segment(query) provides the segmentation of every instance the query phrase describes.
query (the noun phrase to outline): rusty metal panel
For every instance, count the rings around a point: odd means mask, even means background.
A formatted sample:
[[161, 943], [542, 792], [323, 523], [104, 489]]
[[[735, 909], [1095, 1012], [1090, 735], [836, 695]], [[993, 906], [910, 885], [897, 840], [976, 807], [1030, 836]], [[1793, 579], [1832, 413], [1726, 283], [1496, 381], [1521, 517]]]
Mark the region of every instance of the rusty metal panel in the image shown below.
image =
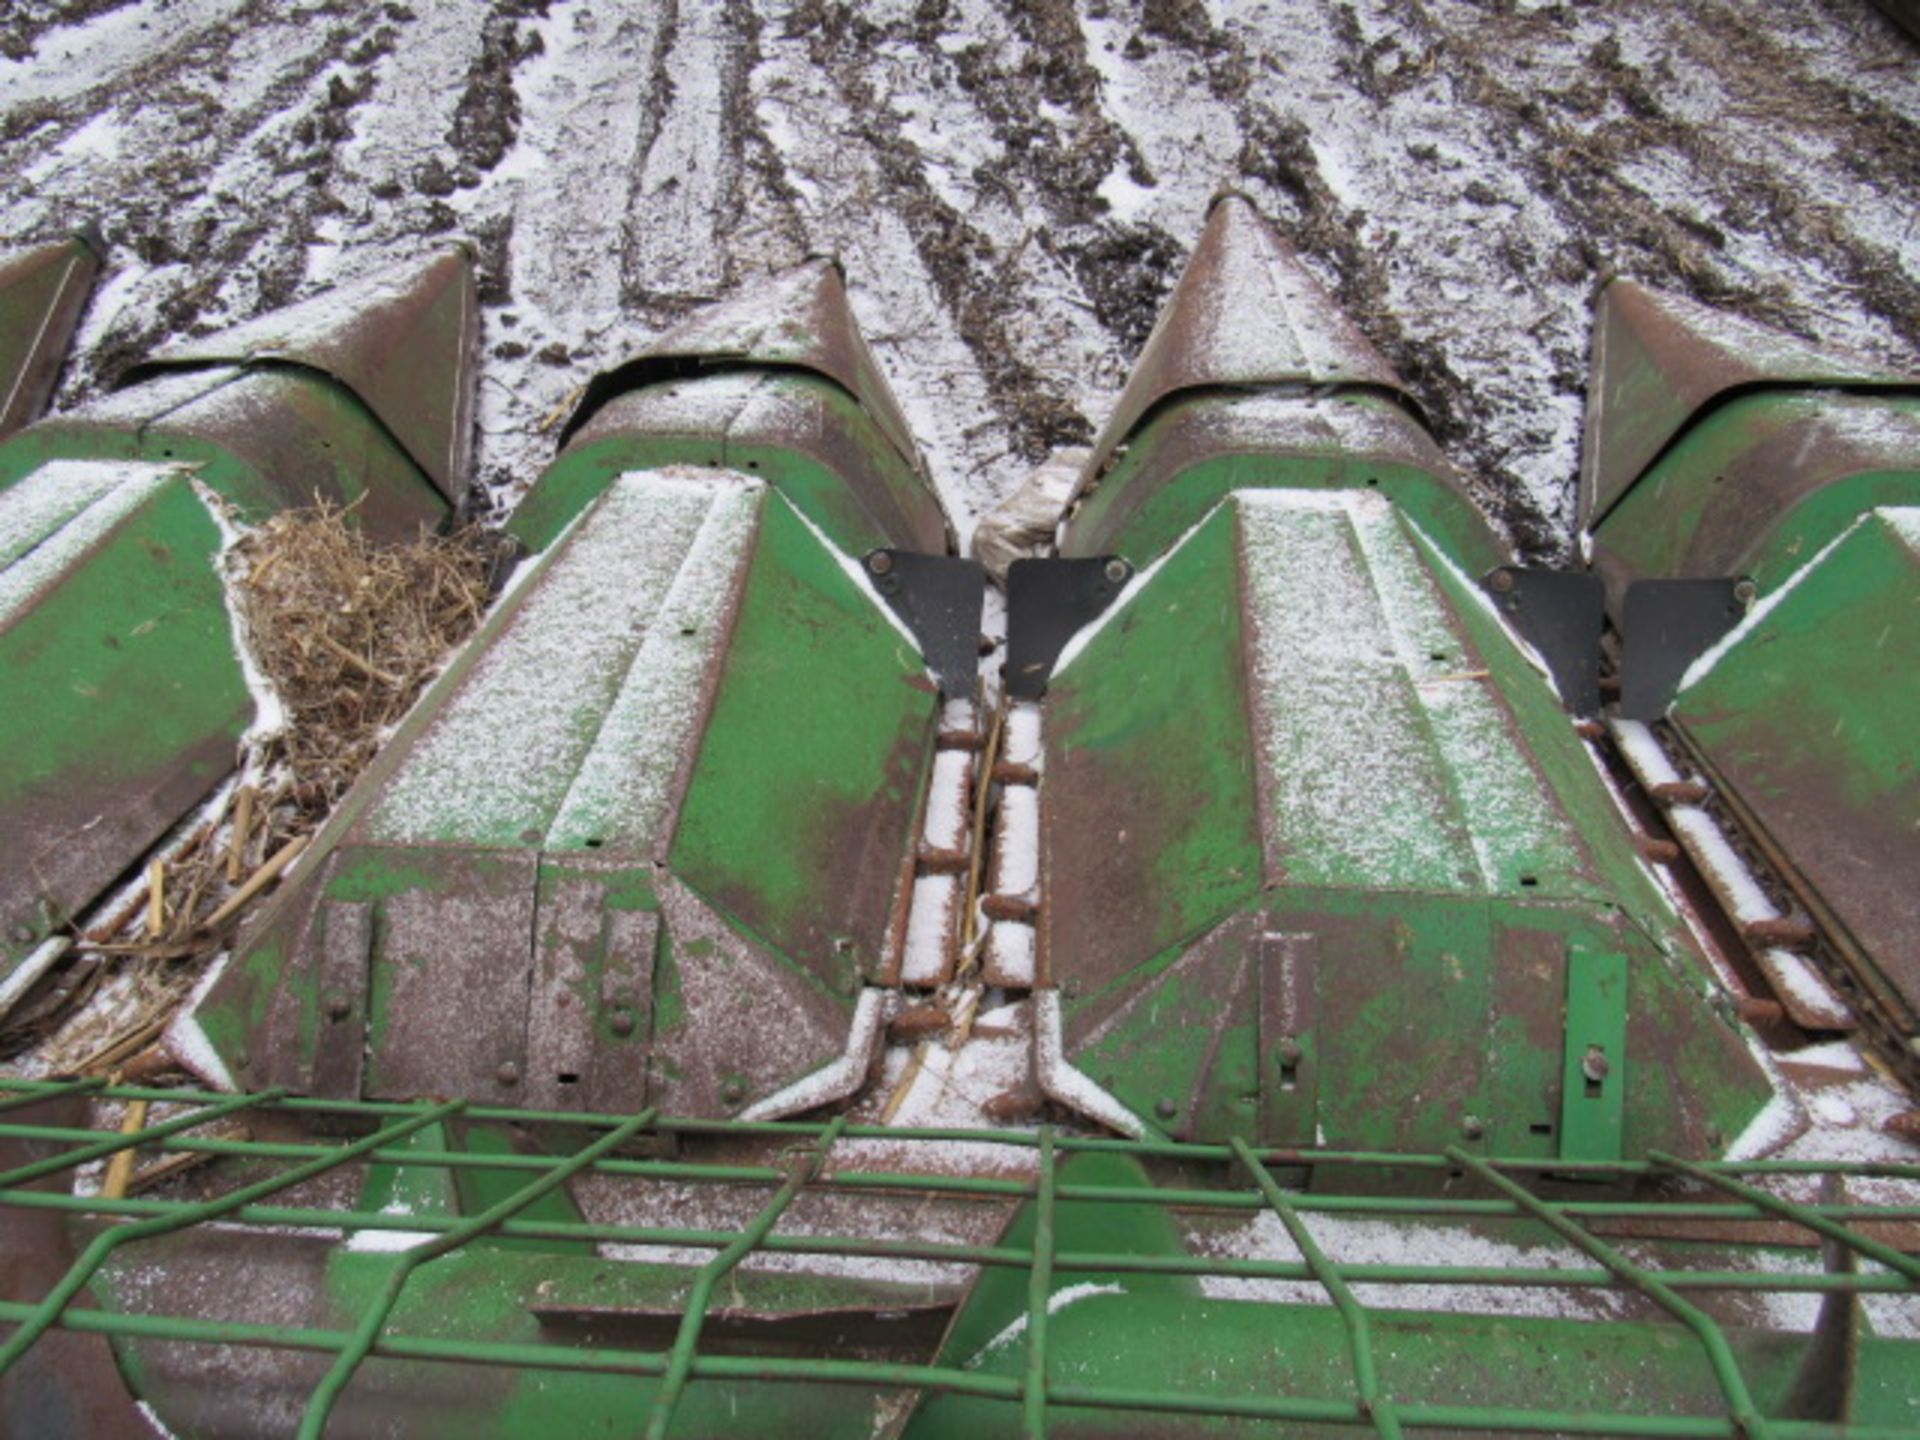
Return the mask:
[[697, 373], [700, 368], [751, 366], [802, 369], [827, 377], [857, 399], [912, 470], [924, 472], [911, 431], [865, 343], [847, 301], [844, 276], [837, 261], [817, 257], [727, 301], [701, 309], [651, 343], [629, 363], [595, 378], [561, 435], [564, 446], [612, 396], [676, 373]]
[[1087, 465], [1085, 476], [1098, 477], [1144, 416], [1175, 394], [1194, 390], [1288, 385], [1365, 387], [1389, 394], [1417, 417], [1420, 408], [1396, 372], [1304, 266], [1287, 243], [1244, 197], [1228, 193], [1215, 199], [1206, 226], [1136, 365]]
[[26, 251], [0, 262], [0, 440], [17, 430], [40, 414], [52, 392], [67, 349], [100, 266], [100, 241], [81, 233], [65, 240]]
[[366, 1001], [374, 943], [374, 904], [369, 901], [352, 902], [327, 900], [320, 905], [317, 923], [320, 928], [318, 982], [321, 1027], [307, 1088], [318, 1094], [353, 1097], [360, 1093], [366, 1045], [367, 1013]]
[[653, 1013], [654, 972], [660, 932], [659, 913], [610, 906], [608, 877], [562, 871], [542, 878], [539, 938], [527, 1009], [526, 1103], [537, 1107], [627, 1113], [645, 1106]]
[[[852, 554], [883, 545], [942, 555], [951, 548], [948, 524], [935, 492], [921, 474], [903, 463], [889, 441], [870, 424], [848, 424], [850, 406], [836, 406], [836, 392], [813, 382], [768, 371], [690, 376], [670, 384], [643, 385], [608, 398], [570, 439], [561, 466], [604, 446], [610, 463], [622, 470], [673, 460], [761, 472]], [[809, 466], [834, 482], [805, 495], [786, 481], [795, 464]]]
[[453, 247], [415, 265], [334, 290], [212, 336], [168, 345], [128, 372], [124, 383], [134, 383], [172, 368], [240, 364], [294, 365], [318, 371], [343, 384], [375, 415], [448, 501], [458, 501], [464, 492], [472, 434], [473, 375], [479, 327], [471, 258], [464, 247]]
[[847, 1003], [730, 924], [692, 888], [675, 880], [662, 880], [659, 899], [668, 937], [656, 972], [653, 1062], [647, 1098], [668, 1113], [701, 1116], [733, 1115], [840, 1057], [848, 1042], [849, 1013]]
[[1610, 609], [1617, 618], [1626, 586], [1637, 579], [1664, 576], [1752, 576], [1765, 590], [1781, 582], [1853, 520], [1857, 505], [1809, 505], [1825, 491], [1861, 476], [1874, 477], [1870, 493], [1856, 497], [1859, 506], [1920, 501], [1920, 413], [1871, 397], [1826, 393], [1776, 396], [1738, 415], [1738, 433], [1716, 443], [1712, 457], [1684, 467], [1663, 465], [1658, 473], [1661, 492], [1643, 504], [1638, 492], [1594, 533], [1594, 569], [1607, 581]]
[[1378, 485], [1433, 533], [1446, 539], [1466, 568], [1480, 572], [1506, 561], [1510, 553], [1475, 502], [1465, 478], [1449, 461], [1419, 422], [1396, 405], [1370, 396], [1343, 397], [1235, 394], [1216, 390], [1176, 396], [1154, 414], [1111, 470], [1083, 487], [1063, 524], [1059, 554], [1075, 557], [1119, 553], [1144, 566], [1233, 490], [1272, 487], [1314, 489]]
[[380, 903], [381, 924], [373, 964], [370, 1042], [365, 1090], [370, 1098], [441, 1094], [517, 1104], [525, 1068], [527, 1000], [532, 962], [538, 856], [533, 853], [447, 851], [414, 853], [410, 866], [420, 880]]
[[1586, 528], [1595, 525], [1702, 410], [1734, 394], [1762, 387], [1835, 386], [1890, 388], [1920, 393], [1920, 376], [1892, 370], [1863, 359], [1820, 349], [1776, 330], [1724, 314], [1690, 300], [1623, 279], [1614, 281], [1602, 295], [1594, 338], [1582, 454], [1579, 513]]
[[1258, 963], [1260, 1010], [1259, 1038], [1261, 1119], [1260, 1140], [1268, 1145], [1314, 1145], [1318, 1116], [1317, 990], [1321, 962], [1317, 937], [1311, 933], [1266, 928], [1264, 923], [1255, 944]]

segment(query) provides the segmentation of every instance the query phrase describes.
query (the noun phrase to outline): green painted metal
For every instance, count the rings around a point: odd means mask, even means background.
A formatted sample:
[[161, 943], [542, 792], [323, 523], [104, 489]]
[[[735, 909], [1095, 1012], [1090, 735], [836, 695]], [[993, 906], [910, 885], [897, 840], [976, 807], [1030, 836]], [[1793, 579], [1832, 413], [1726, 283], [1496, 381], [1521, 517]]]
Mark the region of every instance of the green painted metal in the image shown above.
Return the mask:
[[[826, 380], [802, 373], [751, 376], [730, 373], [678, 380], [665, 395], [650, 390], [614, 404], [599, 424], [582, 431], [517, 505], [507, 530], [533, 549], [544, 549], [614, 478], [632, 471], [686, 465], [732, 470], [766, 480], [848, 555], [923, 538], [902, 535], [854, 498], [834, 465], [856, 464], [874, 477], [901, 512], [926, 505], [926, 479], [909, 465], [852, 396]], [[740, 433], [734, 415], [751, 396], [752, 404], [781, 419], [781, 430]], [[796, 447], [795, 440], [809, 433], [833, 436], [834, 452], [825, 456]]]
[[[0, 559], [0, 670], [10, 702], [0, 712], [0, 742], [13, 758], [0, 785], [0, 819], [17, 862], [0, 873], [0, 984], [25, 985], [44, 966], [48, 938], [67, 932], [97, 897], [226, 777], [255, 708], [238, 653], [221, 577], [223, 504], [236, 520], [257, 522], [289, 506], [325, 500], [353, 506], [357, 522], [378, 538], [410, 538], [447, 515], [447, 502], [369, 402], [315, 363], [261, 355], [243, 365], [209, 365], [192, 358], [161, 363], [154, 379], [30, 427], [0, 445], [0, 513], [9, 542]], [[390, 310], [320, 325], [309, 338], [341, 372], [359, 375], [365, 352], [440, 358], [439, 374], [416, 383], [464, 395], [471, 284], [464, 259], [440, 263], [423, 284], [437, 298], [423, 319], [406, 311], [413, 292], [403, 280]], [[422, 444], [436, 426], [430, 406], [409, 430]], [[465, 419], [463, 399], [439, 429]]]
[[904, 857], [899, 827], [870, 828], [859, 818], [881, 812], [905, 818], [915, 813], [929, 763], [938, 704], [917, 649], [791, 509], [774, 503], [766, 511], [715, 700], [674, 834], [669, 863], [691, 886], [751, 933], [794, 956], [831, 957], [810, 967], [828, 990], [848, 995], [884, 957], [847, 943], [852, 935], [879, 933], [872, 920], [887, 912]]
[[1920, 1032], [1920, 926], [1897, 880], [1920, 868], [1920, 784], [1916, 780], [1913, 717], [1920, 709], [1920, 506], [1870, 511], [1777, 589], [1677, 696], [1671, 718], [1756, 828], [1775, 844], [1818, 899], [1825, 917], [1856, 945], [1862, 979], [1882, 1010]]
[[[772, 1095], [840, 1056], [863, 980], [881, 964], [933, 741], [938, 700], [917, 650], [859, 578], [781, 494], [744, 474], [672, 468], [624, 475], [564, 533], [417, 711], [312, 849], [306, 875], [275, 902], [195, 1016], [212, 1048], [245, 1083], [284, 1083], [346, 1097], [440, 1089], [487, 1101], [525, 1094], [552, 1105], [670, 1103], [689, 1112], [730, 1113]], [[468, 1016], [454, 997], [503, 991], [515, 1001]], [[728, 1038], [771, 1027], [788, 1043], [741, 1050]]]
[[1561, 1155], [1574, 1160], [1613, 1160], [1621, 1157], [1627, 1077], [1620, 1072], [1627, 1062], [1627, 1010], [1629, 994], [1629, 963], [1625, 956], [1575, 944], [1568, 952], [1565, 1057], [1561, 1096]]
[[[905, 1435], [924, 1437], [1007, 1429], [1057, 1436], [1106, 1433], [1157, 1413], [1223, 1435], [1250, 1418], [1381, 1432], [1439, 1424], [1497, 1432], [1656, 1435], [1909, 1436], [1913, 1342], [1865, 1337], [1851, 1415], [1817, 1422], [1781, 1411], [1807, 1341], [1714, 1318], [1718, 1290], [1920, 1295], [1920, 1264], [1856, 1228], [1909, 1213], [1885, 1206], [1796, 1203], [1760, 1186], [1769, 1176], [1850, 1173], [1920, 1181], [1920, 1167], [1810, 1162], [1699, 1163], [1668, 1158], [1586, 1164], [1492, 1161], [1462, 1149], [1402, 1155], [1131, 1142], [1003, 1132], [926, 1132], [826, 1123], [749, 1124], [506, 1112], [451, 1102], [323, 1103], [272, 1093], [215, 1100], [214, 1108], [369, 1126], [361, 1138], [217, 1142], [231, 1162], [263, 1167], [259, 1178], [214, 1200], [117, 1200], [20, 1186], [123, 1148], [190, 1153], [209, 1109], [106, 1138], [0, 1118], [0, 1140], [58, 1145], [58, 1152], [0, 1177], [0, 1205], [135, 1219], [99, 1232], [82, 1271], [104, 1303], [75, 1305], [76, 1284], [37, 1304], [0, 1301], [14, 1359], [52, 1325], [110, 1336], [160, 1397], [174, 1393], [156, 1364], [169, 1341], [331, 1360], [307, 1407], [307, 1433], [364, 1388], [343, 1378], [363, 1370], [368, 1405], [394, 1385], [441, 1396], [435, 1423], [472, 1435], [514, 1435], [653, 1412], [656, 1434], [706, 1435], [771, 1422], [794, 1434], [870, 1434], [874, 1395], [897, 1395]], [[984, 1266], [934, 1353], [908, 1364], [834, 1354], [740, 1352], [727, 1316], [834, 1302], [808, 1277], [739, 1271], [730, 1297], [718, 1282], [758, 1253], [929, 1256]], [[338, 1255], [365, 1273], [320, 1301], [321, 1322], [221, 1320], [191, 1291], [130, 1308], [134, 1237], [177, 1246], [213, 1220], [250, 1231], [418, 1229], [433, 1238], [398, 1254]], [[738, 1183], [738, 1161], [686, 1152], [674, 1162], [621, 1155], [627, 1143], [669, 1133], [737, 1148], [758, 1138], [777, 1162], [752, 1171], [770, 1194], [739, 1226], [696, 1231], [536, 1217], [536, 1203], [591, 1172], [604, 1184]], [[862, 1233], [785, 1233], [774, 1223], [806, 1194], [858, 1180], [925, 1197], [982, 1185], [1021, 1203], [995, 1245], [888, 1241]], [[1416, 1263], [1339, 1262], [1313, 1231], [1335, 1215], [1413, 1227], [1464, 1214], [1557, 1237], [1596, 1262], [1587, 1269], [1444, 1258]], [[1601, 1216], [1673, 1227], [1755, 1213], [1847, 1246], [1887, 1268], [1863, 1274], [1797, 1268], [1787, 1252], [1732, 1242], [1737, 1268], [1702, 1267], [1697, 1243], [1638, 1241], [1633, 1262], [1586, 1228]], [[1512, 1319], [1381, 1304], [1380, 1288], [1440, 1284], [1640, 1291], [1675, 1320]], [[1026, 1179], [869, 1172], [830, 1163], [834, 1145], [867, 1134], [914, 1148], [967, 1137], [1029, 1146], [1037, 1163]], [[396, 1214], [396, 1190], [368, 1179], [351, 1208], [269, 1206], [261, 1201], [332, 1172], [376, 1176], [398, 1160], [414, 1170], [499, 1171], [490, 1200]], [[1246, 1260], [1184, 1240], [1177, 1217], [1198, 1211], [1244, 1221], [1268, 1210], [1294, 1241], [1300, 1260]], [[523, 1308], [536, 1293], [548, 1304], [610, 1314], [635, 1305], [674, 1323], [641, 1348], [546, 1331]], [[1614, 1199], [1566, 1198], [1541, 1187], [1544, 1172], [1570, 1168], [1629, 1184], [1671, 1171], [1726, 1192], [1724, 1206], [1623, 1187]], [[1475, 1193], [1444, 1199], [1375, 1192], [1363, 1177], [1377, 1169], [1461, 1169], [1479, 1182]], [[492, 1123], [509, 1114], [535, 1126], [551, 1149], [438, 1149], [450, 1123]], [[1195, 1279], [1211, 1274], [1311, 1285], [1344, 1302], [1206, 1298]], [[715, 1256], [704, 1268], [616, 1261], [566, 1250], [581, 1242], [693, 1246]], [[102, 1093], [84, 1082], [2, 1082], [7, 1099]], [[212, 1098], [106, 1086], [107, 1098]], [[546, 1245], [545, 1251], [476, 1249], [496, 1237]], [[1330, 1191], [1321, 1170], [1350, 1183]]]
[[69, 922], [146, 844], [213, 787], [230, 766], [237, 737], [253, 717], [254, 705], [235, 650], [217, 566], [221, 534], [184, 473], [149, 468], [123, 476], [108, 475], [106, 493], [51, 534], [22, 536], [42, 554], [72, 550], [69, 565], [42, 578], [34, 549], [0, 559], [0, 588], [10, 580], [30, 591], [0, 601], [0, 683], [10, 698], [0, 709], [0, 744], [11, 758], [0, 778], [0, 804], [17, 858], [0, 881], [1, 974]]
[[1423, 429], [1392, 401], [1366, 395], [1339, 397], [1317, 405], [1332, 422], [1313, 425], [1284, 444], [1275, 439], [1274, 402], [1206, 396], [1174, 401], [1147, 420], [1108, 474], [1084, 494], [1062, 535], [1062, 555], [1123, 554], [1140, 567], [1157, 557], [1235, 492], [1268, 489], [1331, 491], [1371, 489], [1385, 496], [1444, 544], [1459, 564], [1476, 574], [1504, 562], [1509, 556]]
[[1050, 874], [1076, 878], [1053, 892], [1043, 923], [1072, 1062], [1148, 1125], [1186, 1136], [1426, 1150], [1468, 1136], [1494, 1154], [1579, 1157], [1598, 1141], [1591, 1128], [1564, 1133], [1570, 1116], [1567, 1000], [1580, 953], [1621, 957], [1616, 997], [1629, 1017], [1606, 1098], [1621, 1105], [1613, 1144], [1701, 1149], [1741, 1134], [1772, 1093], [1737, 1029], [1706, 1003], [1706, 967], [1621, 829], [1613, 801], [1552, 691], [1436, 541], [1370, 491], [1353, 498], [1240, 494], [1193, 531], [1054, 678], [1048, 699], [1045, 857]]
[[1760, 393], [1732, 400], [1690, 426], [1592, 532], [1599, 569], [1626, 577], [1746, 575], [1767, 592], [1780, 584], [1872, 508], [1920, 504], [1920, 399], [1897, 395], [1863, 396], [1837, 392]]

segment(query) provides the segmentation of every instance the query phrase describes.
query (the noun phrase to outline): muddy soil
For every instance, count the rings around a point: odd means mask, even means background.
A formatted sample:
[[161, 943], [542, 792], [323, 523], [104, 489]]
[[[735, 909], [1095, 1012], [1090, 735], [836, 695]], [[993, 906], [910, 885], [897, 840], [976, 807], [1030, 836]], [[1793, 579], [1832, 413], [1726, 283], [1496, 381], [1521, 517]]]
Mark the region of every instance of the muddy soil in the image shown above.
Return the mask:
[[473, 503], [497, 513], [548, 461], [568, 393], [689, 309], [814, 252], [842, 256], [859, 313], [962, 532], [1053, 448], [1084, 443], [1098, 430], [1217, 189], [1241, 188], [1274, 217], [1409, 382], [1475, 490], [1530, 555], [1554, 556], [1568, 546], [1592, 295], [1609, 275], [1629, 274], [1824, 342], [1920, 368], [1920, 47], [1864, 0], [1562, 0], [667, 0], [627, 7], [568, 0], [18, 0], [0, 12], [0, 248], [92, 221], [115, 250], [57, 403], [77, 404], [163, 340], [219, 328], [462, 234], [482, 255], [486, 353]]

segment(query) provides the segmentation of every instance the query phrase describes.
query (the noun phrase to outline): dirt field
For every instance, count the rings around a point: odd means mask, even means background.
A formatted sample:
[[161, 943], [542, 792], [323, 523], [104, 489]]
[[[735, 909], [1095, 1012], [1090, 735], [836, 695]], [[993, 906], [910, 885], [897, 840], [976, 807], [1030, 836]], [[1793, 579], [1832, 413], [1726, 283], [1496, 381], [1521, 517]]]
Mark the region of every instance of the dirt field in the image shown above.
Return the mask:
[[1528, 551], [1557, 552], [1568, 539], [1591, 296], [1603, 276], [1626, 272], [1822, 340], [1920, 365], [1920, 48], [1863, 0], [882, 0], [668, 0], [618, 6], [569, 1], [15, 0], [0, 10], [0, 246], [92, 219], [116, 247], [60, 401], [73, 404], [164, 338], [220, 327], [460, 234], [484, 254], [486, 348], [476, 497], [498, 508], [539, 472], [570, 389], [687, 309], [815, 251], [842, 256], [858, 310], [963, 531], [1053, 446], [1086, 441], [1099, 426], [1215, 189], [1238, 186], [1274, 215], [1418, 390], [1452, 452]]

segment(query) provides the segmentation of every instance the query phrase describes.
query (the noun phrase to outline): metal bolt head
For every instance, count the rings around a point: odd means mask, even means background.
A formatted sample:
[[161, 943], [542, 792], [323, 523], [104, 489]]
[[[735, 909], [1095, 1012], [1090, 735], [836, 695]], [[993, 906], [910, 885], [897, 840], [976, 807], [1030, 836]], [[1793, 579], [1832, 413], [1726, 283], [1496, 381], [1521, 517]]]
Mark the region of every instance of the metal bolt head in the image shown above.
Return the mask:
[[743, 1081], [738, 1078], [730, 1078], [721, 1085], [720, 1095], [724, 1103], [731, 1105], [737, 1105], [744, 1099], [746, 1092], [746, 1087]]
[[1591, 1082], [1598, 1083], [1604, 1080], [1610, 1072], [1610, 1064], [1603, 1050], [1597, 1046], [1589, 1046], [1582, 1059], [1581, 1067], [1584, 1077]]
[[635, 1031], [635, 1021], [631, 1011], [624, 1009], [619, 1009], [614, 1011], [609, 1020], [609, 1029], [613, 1035], [623, 1038], [630, 1036]]
[[870, 572], [875, 575], [887, 575], [894, 569], [894, 557], [888, 552], [884, 550], [876, 550], [868, 555], [866, 562]]
[[1286, 1036], [1281, 1039], [1276, 1048], [1276, 1052], [1281, 1062], [1287, 1066], [1296, 1066], [1301, 1062], [1304, 1052], [1300, 1043], [1294, 1036]]
[[1114, 584], [1120, 584], [1126, 581], [1130, 573], [1127, 563], [1122, 559], [1115, 557], [1107, 561], [1104, 570], [1105, 577]]
[[1504, 594], [1510, 592], [1514, 589], [1516, 581], [1511, 570], [1503, 568], [1494, 571], [1488, 579], [1489, 588], [1498, 593]]
[[1756, 583], [1749, 578], [1741, 578], [1733, 588], [1733, 597], [1737, 604], [1743, 609], [1751, 606], [1757, 598], [1758, 591]]
[[508, 1061], [503, 1063], [497, 1068], [496, 1077], [498, 1084], [504, 1087], [511, 1087], [517, 1085], [520, 1077], [519, 1067], [514, 1062]]
[[1172, 1098], [1163, 1096], [1157, 1100], [1154, 1107], [1156, 1116], [1163, 1120], [1172, 1119], [1178, 1112], [1178, 1106]]
[[352, 1005], [349, 998], [340, 994], [333, 994], [328, 997], [326, 1004], [326, 1009], [329, 1019], [335, 1021], [344, 1020], [351, 1013]]
[[1460, 1129], [1463, 1138], [1473, 1141], [1483, 1138], [1485, 1131], [1485, 1124], [1479, 1117], [1470, 1114], [1462, 1118]]

